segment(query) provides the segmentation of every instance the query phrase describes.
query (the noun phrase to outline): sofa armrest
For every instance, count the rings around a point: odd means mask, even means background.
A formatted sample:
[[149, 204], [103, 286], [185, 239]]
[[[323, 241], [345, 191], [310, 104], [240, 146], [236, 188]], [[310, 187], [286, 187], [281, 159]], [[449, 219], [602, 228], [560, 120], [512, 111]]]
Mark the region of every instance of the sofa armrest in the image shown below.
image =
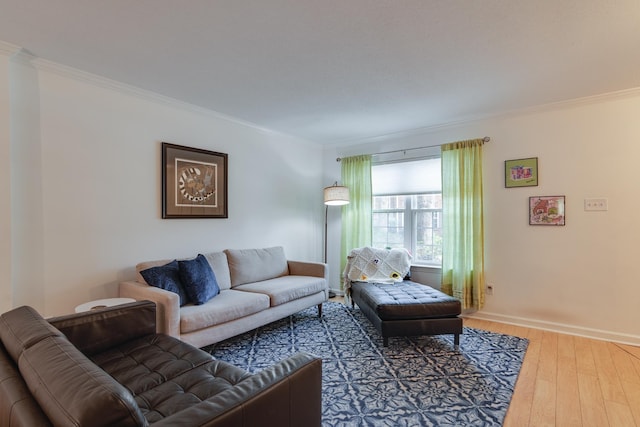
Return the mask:
[[322, 387], [322, 360], [307, 353], [300, 352], [270, 367], [251, 376], [232, 387], [196, 405], [153, 424], [153, 426], [203, 426], [214, 427], [271, 426], [297, 426], [312, 427], [321, 425]]
[[328, 284], [329, 276], [328, 269], [328, 265], [324, 263], [296, 261], [288, 260], [289, 274], [292, 275], [309, 276], [325, 278]]
[[66, 336], [69, 341], [84, 354], [89, 355], [106, 350], [136, 338], [156, 333], [156, 305], [150, 301], [139, 301], [130, 303], [79, 313], [50, 318], [46, 320]]
[[180, 339], [180, 311], [179, 296], [173, 292], [147, 285], [147, 284], [134, 281], [127, 281], [119, 283], [119, 296], [131, 298], [138, 300], [146, 300], [153, 301], [156, 305], [156, 331]]
[[10, 426], [21, 427], [36, 426], [49, 427], [53, 425], [47, 418], [31, 393], [21, 374], [16, 364], [6, 351], [3, 345], [0, 342], [0, 426]]

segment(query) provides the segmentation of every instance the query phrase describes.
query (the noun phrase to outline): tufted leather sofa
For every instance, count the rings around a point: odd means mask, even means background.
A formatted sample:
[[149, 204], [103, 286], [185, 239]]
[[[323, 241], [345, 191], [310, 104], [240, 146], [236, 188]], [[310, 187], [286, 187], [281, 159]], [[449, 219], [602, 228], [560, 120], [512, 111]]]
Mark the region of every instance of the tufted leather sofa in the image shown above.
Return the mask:
[[45, 320], [32, 308], [23, 306], [2, 314], [0, 320], [0, 426], [7, 426], [223, 426], [319, 426], [321, 422], [321, 360], [305, 353], [298, 353], [265, 370], [253, 375], [225, 362], [213, 359], [209, 354], [175, 338], [156, 333], [156, 308], [153, 302], [142, 301], [103, 309]]

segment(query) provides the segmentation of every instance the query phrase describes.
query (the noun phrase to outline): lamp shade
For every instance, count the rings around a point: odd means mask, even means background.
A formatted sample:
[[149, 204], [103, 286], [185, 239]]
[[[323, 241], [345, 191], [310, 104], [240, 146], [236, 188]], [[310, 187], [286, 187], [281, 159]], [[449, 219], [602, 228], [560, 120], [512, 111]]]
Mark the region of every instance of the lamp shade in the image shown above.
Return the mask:
[[338, 184], [324, 188], [324, 204], [337, 206], [338, 205], [344, 205], [349, 204], [349, 189], [344, 186], [338, 186]]

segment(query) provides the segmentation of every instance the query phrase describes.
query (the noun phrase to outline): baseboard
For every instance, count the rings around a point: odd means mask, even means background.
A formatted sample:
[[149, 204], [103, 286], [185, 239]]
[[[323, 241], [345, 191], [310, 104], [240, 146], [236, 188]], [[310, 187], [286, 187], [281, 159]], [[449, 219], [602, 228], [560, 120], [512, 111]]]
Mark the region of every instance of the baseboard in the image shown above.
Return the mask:
[[461, 316], [467, 318], [492, 321], [507, 324], [543, 330], [601, 340], [636, 346], [640, 346], [640, 336], [596, 329], [580, 327], [558, 323], [505, 315], [487, 312], [474, 312]]

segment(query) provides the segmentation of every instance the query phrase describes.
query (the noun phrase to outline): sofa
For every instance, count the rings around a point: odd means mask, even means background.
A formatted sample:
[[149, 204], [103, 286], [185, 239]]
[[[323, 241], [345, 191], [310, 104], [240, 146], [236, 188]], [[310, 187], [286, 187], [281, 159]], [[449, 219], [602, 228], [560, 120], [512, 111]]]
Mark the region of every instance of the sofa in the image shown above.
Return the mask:
[[45, 320], [32, 307], [22, 306], [0, 315], [0, 425], [13, 427], [54, 426], [226, 426], [321, 426], [321, 360], [307, 353], [298, 353], [256, 374], [251, 374], [175, 338], [156, 333], [156, 307], [152, 301], [141, 301]]
[[[328, 269], [327, 264], [287, 260], [282, 246], [257, 249], [231, 249], [199, 255], [194, 259], [176, 261], [168, 259], [143, 262], [136, 265], [136, 279], [119, 283], [119, 296], [156, 302], [158, 332], [178, 338], [197, 347], [202, 347], [240, 334], [314, 306], [318, 306], [318, 315], [322, 316], [322, 305], [328, 298]], [[183, 268], [186, 263], [193, 262], [198, 258], [205, 259], [213, 272], [219, 292], [209, 300], [196, 303], [185, 301], [180, 291], [166, 289], [155, 283], [149, 284], [144, 276], [158, 268], [179, 270], [177, 281], [185, 281]], [[193, 287], [204, 281], [196, 274]]]

